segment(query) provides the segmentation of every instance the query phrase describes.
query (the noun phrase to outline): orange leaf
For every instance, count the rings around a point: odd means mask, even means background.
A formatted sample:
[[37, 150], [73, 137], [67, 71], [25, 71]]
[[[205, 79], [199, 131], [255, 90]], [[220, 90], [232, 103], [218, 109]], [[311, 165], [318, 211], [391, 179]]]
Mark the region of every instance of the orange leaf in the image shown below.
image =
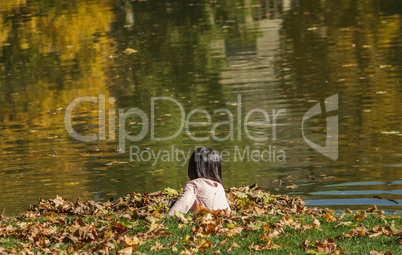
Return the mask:
[[326, 221], [330, 223], [331, 222], [335, 221], [335, 218], [333, 217], [334, 216], [328, 213], [325, 213], [323, 216], [325, 220], [326, 218]]

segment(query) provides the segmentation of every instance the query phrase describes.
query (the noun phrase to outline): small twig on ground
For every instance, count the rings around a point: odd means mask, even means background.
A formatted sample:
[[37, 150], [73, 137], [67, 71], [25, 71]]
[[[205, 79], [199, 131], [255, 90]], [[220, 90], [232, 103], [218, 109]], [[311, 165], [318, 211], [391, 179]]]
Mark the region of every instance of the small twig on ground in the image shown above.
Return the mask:
[[54, 155], [58, 155], [57, 151], [53, 148], [50, 149], [56, 154]]

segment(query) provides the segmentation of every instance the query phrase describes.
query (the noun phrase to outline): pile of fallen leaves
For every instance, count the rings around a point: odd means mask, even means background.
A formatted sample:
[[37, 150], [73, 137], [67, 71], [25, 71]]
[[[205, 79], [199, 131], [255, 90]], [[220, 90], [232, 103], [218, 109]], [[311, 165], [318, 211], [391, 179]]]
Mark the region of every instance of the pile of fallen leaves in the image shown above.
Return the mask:
[[[243, 232], [262, 231], [259, 244], [252, 242], [247, 248], [251, 251], [260, 251], [283, 248], [283, 245], [274, 244], [274, 240], [285, 234], [285, 227], [304, 232], [309, 229], [320, 229], [321, 222], [315, 217], [319, 216], [327, 222], [333, 222], [339, 225], [356, 224], [351, 222], [343, 221], [344, 214], [335, 217], [333, 211], [307, 207], [299, 197], [291, 197], [284, 195], [273, 195], [265, 191], [259, 190], [257, 185], [248, 186], [244, 185], [239, 188], [230, 188], [227, 192], [227, 197], [232, 213], [224, 210], [213, 211], [199, 207], [197, 213], [184, 215], [180, 213], [175, 213], [175, 217], [179, 220], [178, 228], [191, 228], [192, 234], [179, 237], [168, 244], [162, 245], [157, 239], [173, 235], [164, 223], [165, 219], [171, 216], [166, 215], [171, 203], [180, 196], [180, 192], [170, 188], [157, 192], [142, 194], [134, 192], [115, 201], [103, 202], [82, 202], [78, 200], [74, 203], [66, 200], [58, 196], [54, 199], [47, 200], [39, 199], [39, 204], [15, 217], [0, 216], [0, 254], [6, 254], [23, 253], [27, 254], [46, 253], [67, 254], [74, 253], [106, 253], [131, 254], [137, 251], [138, 247], [151, 242], [150, 251], [168, 250], [179, 253], [177, 246], [179, 241], [186, 247], [179, 252], [183, 254], [192, 254], [212, 249], [217, 246], [225, 246], [225, 253], [241, 246], [232, 240], [228, 246], [228, 238], [238, 235]], [[336, 238], [341, 239], [366, 236], [373, 237], [382, 235], [395, 236], [402, 242], [402, 229], [393, 223], [383, 227], [375, 227], [370, 230], [358, 225], [353, 229]], [[343, 248], [335, 244], [334, 239], [328, 238], [323, 242], [307, 239], [300, 245], [300, 249], [304, 249], [308, 253], [320, 252], [324, 254], [343, 254]], [[258, 220], [261, 215], [282, 217], [279, 221], [274, 223], [268, 221]], [[296, 215], [310, 215], [313, 219], [312, 223], [308, 224], [296, 219]], [[214, 243], [209, 240], [209, 236], [225, 236], [224, 240], [218, 243]], [[363, 220], [366, 212], [359, 212], [355, 214], [355, 221]], [[15, 242], [13, 247], [2, 248], [5, 242]], [[374, 207], [367, 210], [367, 212], [377, 212], [380, 216], [382, 212]], [[142, 223], [145, 229], [139, 232], [137, 228]], [[222, 253], [219, 249], [211, 253]]]

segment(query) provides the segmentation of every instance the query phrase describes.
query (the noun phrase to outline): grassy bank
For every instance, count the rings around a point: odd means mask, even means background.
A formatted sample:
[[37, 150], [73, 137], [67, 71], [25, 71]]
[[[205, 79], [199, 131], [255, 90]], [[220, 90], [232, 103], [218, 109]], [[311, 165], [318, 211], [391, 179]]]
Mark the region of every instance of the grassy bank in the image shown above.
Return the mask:
[[168, 188], [164, 191], [145, 194], [133, 193], [121, 198], [114, 202], [99, 203], [93, 202], [69, 202], [59, 197], [49, 200], [40, 199], [39, 204], [15, 217], [0, 216], [0, 253], [57, 253], [61, 254], [84, 253], [152, 254], [169, 253], [194, 254], [200, 252], [211, 254], [235, 253], [244, 254], [263, 252], [273, 254], [402, 254], [402, 220], [400, 216], [385, 215], [375, 207], [362, 211], [337, 214], [330, 210], [305, 207], [302, 199], [285, 196], [274, 196], [255, 187], [244, 186], [240, 188], [230, 188], [227, 194], [228, 200], [233, 212], [229, 214], [224, 211], [211, 211], [201, 208], [197, 214], [177, 214], [172, 217], [166, 215], [170, 201], [179, 195], [178, 191]]

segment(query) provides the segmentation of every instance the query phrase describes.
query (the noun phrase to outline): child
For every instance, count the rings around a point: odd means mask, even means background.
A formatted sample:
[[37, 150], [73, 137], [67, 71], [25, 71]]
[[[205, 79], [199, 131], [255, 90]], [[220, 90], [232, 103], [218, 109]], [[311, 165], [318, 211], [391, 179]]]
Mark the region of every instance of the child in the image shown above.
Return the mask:
[[227, 209], [230, 213], [230, 208], [228, 204], [222, 182], [220, 157], [216, 151], [207, 147], [200, 147], [194, 151], [190, 159], [188, 170], [188, 175], [191, 180], [186, 183], [184, 187], [182, 197], [173, 204], [168, 213], [170, 215], [174, 215], [174, 212], [178, 211], [185, 214], [189, 211], [193, 212], [197, 212], [197, 204], [210, 210]]

